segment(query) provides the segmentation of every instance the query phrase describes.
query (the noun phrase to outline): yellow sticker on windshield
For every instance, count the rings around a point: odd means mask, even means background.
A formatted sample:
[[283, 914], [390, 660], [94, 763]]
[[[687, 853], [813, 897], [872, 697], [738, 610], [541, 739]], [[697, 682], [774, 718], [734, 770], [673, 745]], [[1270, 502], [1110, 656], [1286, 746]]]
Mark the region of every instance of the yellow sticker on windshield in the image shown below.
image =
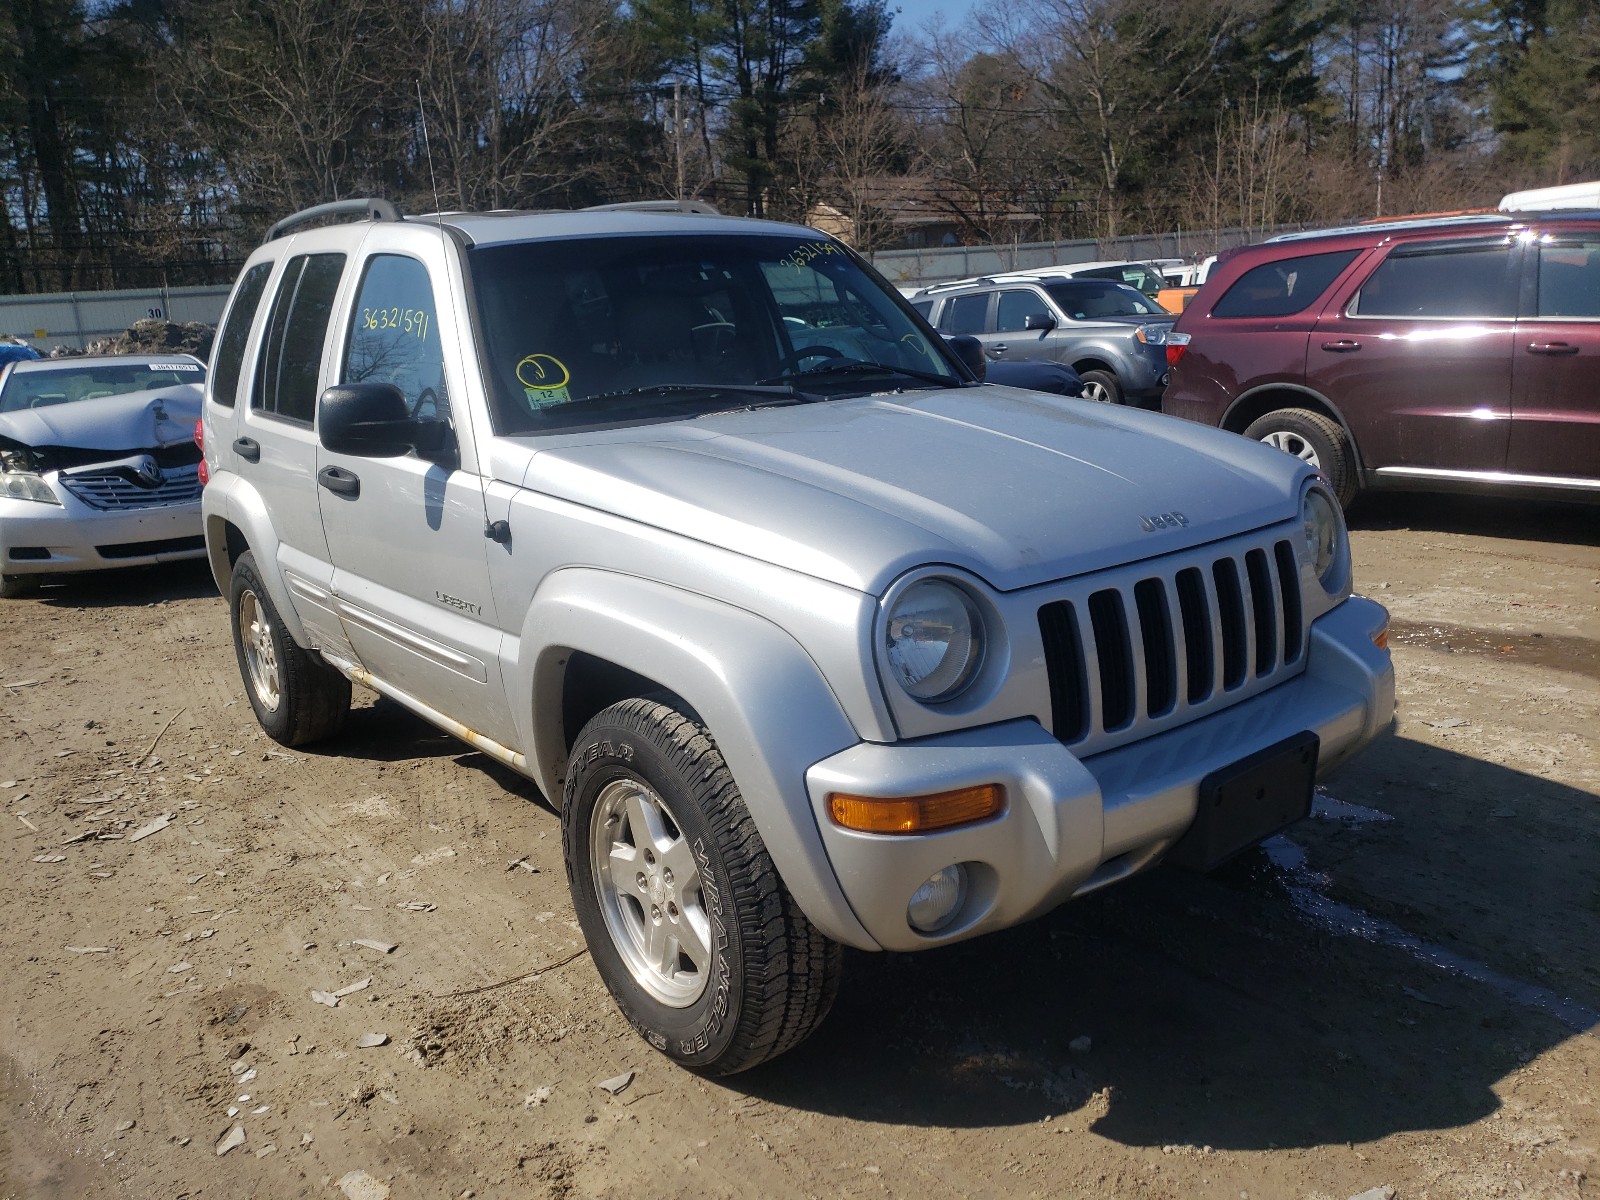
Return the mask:
[[547, 354], [533, 354], [523, 358], [516, 366], [516, 377], [523, 386], [527, 401], [534, 407], [543, 407], [563, 403], [571, 398], [567, 387], [571, 377], [567, 368], [559, 359]]

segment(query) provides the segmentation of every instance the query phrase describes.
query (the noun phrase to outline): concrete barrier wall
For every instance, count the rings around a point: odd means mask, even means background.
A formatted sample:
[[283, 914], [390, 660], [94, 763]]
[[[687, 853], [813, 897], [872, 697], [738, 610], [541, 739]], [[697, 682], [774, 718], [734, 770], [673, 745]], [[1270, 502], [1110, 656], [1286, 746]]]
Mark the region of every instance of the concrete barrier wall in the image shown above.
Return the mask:
[[232, 285], [216, 285], [159, 289], [141, 289], [95, 292], [47, 293], [0, 297], [0, 335], [20, 336], [45, 354], [57, 344], [82, 349], [90, 341], [121, 333], [138, 320], [163, 319], [181, 323], [196, 321], [216, 325]]

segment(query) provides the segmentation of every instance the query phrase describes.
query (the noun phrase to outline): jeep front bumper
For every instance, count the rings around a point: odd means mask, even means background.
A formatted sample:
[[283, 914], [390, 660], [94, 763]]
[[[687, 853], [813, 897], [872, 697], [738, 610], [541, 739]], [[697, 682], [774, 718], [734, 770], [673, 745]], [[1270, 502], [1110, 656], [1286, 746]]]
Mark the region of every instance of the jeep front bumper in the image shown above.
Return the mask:
[[[895, 744], [860, 743], [812, 766], [806, 784], [821, 835], [843, 893], [861, 924], [883, 949], [908, 951], [957, 941], [1012, 925], [1134, 873], [1158, 860], [1194, 821], [1199, 783], [1209, 774], [1305, 730], [1319, 737], [1318, 775], [1333, 770], [1388, 726], [1394, 707], [1394, 679], [1389, 654], [1371, 640], [1387, 623], [1382, 606], [1355, 596], [1312, 623], [1305, 671], [1275, 688], [1181, 727], [1081, 760], [1031, 718]], [[924, 795], [992, 783], [1005, 786], [1007, 810], [989, 821], [944, 832], [907, 836], [862, 833], [839, 827], [828, 817], [828, 794], [835, 792], [891, 797]], [[949, 925], [932, 935], [917, 932], [906, 918], [909, 898], [934, 872], [958, 862], [968, 867], [967, 895]]]

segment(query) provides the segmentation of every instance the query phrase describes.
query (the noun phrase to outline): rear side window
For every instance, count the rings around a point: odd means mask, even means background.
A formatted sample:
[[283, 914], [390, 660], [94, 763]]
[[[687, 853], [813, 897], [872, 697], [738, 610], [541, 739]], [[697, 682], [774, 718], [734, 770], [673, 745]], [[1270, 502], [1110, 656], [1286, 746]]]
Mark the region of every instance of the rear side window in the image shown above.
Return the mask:
[[913, 309], [925, 320], [930, 320], [933, 304], [933, 300], [920, 300], [912, 302]]
[[989, 292], [956, 297], [947, 302], [940, 324], [940, 332], [953, 335], [979, 334], [986, 331], [986, 319], [990, 296]]
[[240, 282], [217, 344], [211, 394], [217, 403], [230, 407], [234, 406], [242, 367], [245, 347], [273, 265], [267, 261], [250, 268]]
[[1357, 249], [1282, 259], [1252, 268], [1239, 278], [1218, 301], [1211, 311], [1211, 317], [1231, 318], [1287, 316], [1302, 312], [1313, 304], [1358, 254]]
[[1512, 271], [1511, 245], [1499, 241], [1493, 245], [1400, 247], [1390, 254], [1362, 286], [1350, 310], [1352, 314], [1364, 317], [1417, 318], [1511, 317], [1516, 314], [1517, 282]]
[[345, 261], [344, 254], [299, 255], [288, 262], [279, 286], [261, 356], [261, 367], [257, 374], [252, 406], [265, 414], [310, 426], [315, 406], [317, 382], [333, 304]]
[[1537, 316], [1600, 319], [1600, 238], [1558, 238], [1539, 245]]

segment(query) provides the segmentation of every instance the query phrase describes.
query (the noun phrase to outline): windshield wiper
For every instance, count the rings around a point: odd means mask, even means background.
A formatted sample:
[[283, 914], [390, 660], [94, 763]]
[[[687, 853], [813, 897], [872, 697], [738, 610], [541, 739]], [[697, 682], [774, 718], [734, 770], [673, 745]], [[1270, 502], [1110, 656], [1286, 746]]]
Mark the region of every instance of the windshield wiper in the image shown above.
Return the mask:
[[875, 373], [889, 373], [948, 388], [962, 386], [962, 381], [954, 377], [917, 369], [859, 359], [828, 360], [818, 366], [760, 381], [764, 384], [790, 379], [810, 379], [828, 376]]
[[709, 383], [666, 383], [640, 386], [595, 394], [565, 401], [549, 407], [550, 412], [565, 412], [621, 399], [640, 399], [650, 397], [696, 394], [709, 398], [718, 394], [727, 394], [758, 397], [774, 402], [802, 403], [818, 399], [791, 385]]

